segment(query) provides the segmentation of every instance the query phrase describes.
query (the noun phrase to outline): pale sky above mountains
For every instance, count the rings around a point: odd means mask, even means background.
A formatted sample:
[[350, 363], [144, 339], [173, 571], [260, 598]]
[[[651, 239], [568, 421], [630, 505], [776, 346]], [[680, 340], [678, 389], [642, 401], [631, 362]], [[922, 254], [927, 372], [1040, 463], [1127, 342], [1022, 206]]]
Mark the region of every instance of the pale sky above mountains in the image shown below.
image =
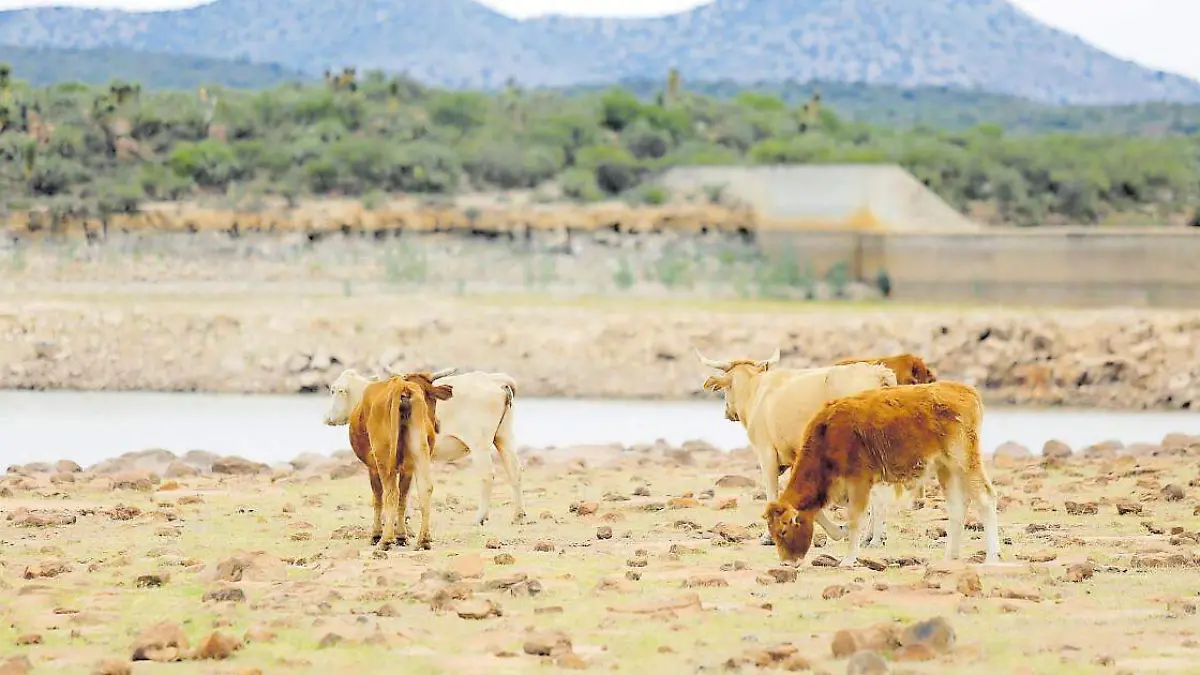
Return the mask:
[[[1135, 61], [1146, 66], [1183, 74], [1200, 80], [1200, 48], [1195, 40], [1196, 27], [1200, 25], [1200, 0], [1010, 0], [1037, 19], [1081, 37], [1088, 42], [1117, 56]], [[651, 16], [678, 12], [703, 4], [708, 0], [480, 0], [485, 4], [512, 16], [525, 17], [550, 13], [596, 16]], [[171, 9], [194, 6], [202, 3], [195, 0], [0, 0], [0, 10], [49, 5], [64, 5], [142, 10]]]

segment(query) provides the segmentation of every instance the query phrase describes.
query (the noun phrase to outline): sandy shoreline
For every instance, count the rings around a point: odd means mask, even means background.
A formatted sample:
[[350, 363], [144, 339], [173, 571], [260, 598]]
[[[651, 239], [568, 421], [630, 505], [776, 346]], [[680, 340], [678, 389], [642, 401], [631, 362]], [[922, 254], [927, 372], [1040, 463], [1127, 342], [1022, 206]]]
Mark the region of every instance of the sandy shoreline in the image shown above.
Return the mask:
[[391, 296], [357, 297], [299, 296], [291, 297], [172, 295], [54, 296], [29, 293], [0, 300], [0, 388], [288, 393], [321, 389], [345, 367], [414, 369], [453, 366], [506, 371], [518, 379], [520, 396], [542, 397], [680, 399], [707, 396], [699, 387], [706, 373], [691, 351], [694, 346], [715, 357], [766, 357], [778, 346], [785, 366], [825, 365], [840, 357], [912, 351], [924, 356], [941, 376], [975, 384], [990, 404], [1128, 409], [1200, 409], [1200, 312], [1136, 310], [1045, 311], [890, 308], [769, 303], [706, 303]]
[[[758, 544], [763, 503], [751, 454], [717, 452], [702, 446], [590, 449], [585, 453], [528, 452], [523, 457], [527, 522], [512, 525], [509, 486], [498, 476], [488, 524], [470, 525], [479, 486], [469, 467], [437, 465], [432, 551], [378, 551], [369, 547], [369, 487], [354, 457], [303, 456], [274, 467], [206, 454], [132, 453], [84, 470], [70, 463], [27, 466], [0, 476], [0, 667], [6, 672], [137, 673], [161, 660], [180, 672], [375, 672], [403, 657], [404, 672], [535, 673], [549, 668], [628, 672], [755, 671], [755, 667], [847, 673], [851, 662], [881, 660], [897, 673], [1190, 672], [1200, 655], [1194, 623], [1200, 579], [1199, 483], [1194, 473], [1200, 438], [1191, 438], [1165, 454], [1143, 449], [1096, 448], [1038, 459], [1011, 450], [988, 463], [1001, 505], [1002, 564], [942, 563], [946, 511], [935, 490], [918, 509], [903, 500], [890, 511], [886, 545], [862, 550], [863, 566], [848, 570], [820, 566], [845, 552], [843, 542], [825, 542], [797, 569], [781, 567], [773, 549]], [[979, 555], [983, 534], [969, 524], [964, 556]]]

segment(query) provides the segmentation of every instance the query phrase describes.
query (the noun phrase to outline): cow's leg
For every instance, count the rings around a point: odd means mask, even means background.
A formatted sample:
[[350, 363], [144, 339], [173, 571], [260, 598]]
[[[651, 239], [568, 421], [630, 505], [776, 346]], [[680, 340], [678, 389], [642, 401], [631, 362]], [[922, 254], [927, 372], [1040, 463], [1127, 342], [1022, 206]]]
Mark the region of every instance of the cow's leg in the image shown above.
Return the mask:
[[491, 443], [481, 443], [473, 440], [469, 447], [471, 460], [480, 488], [477, 511], [473, 522], [478, 526], [483, 526], [489, 516], [490, 504], [494, 483], [494, 463], [491, 453]]
[[870, 502], [870, 534], [865, 544], [866, 547], [883, 547], [886, 537], [886, 515], [891, 501], [890, 497], [895, 491], [887, 486], [880, 486], [871, 491]]
[[943, 494], [948, 517], [947, 532], [947, 544], [945, 554], [945, 560], [955, 560], [960, 556], [961, 542], [964, 530], [967, 495], [965, 493], [963, 477], [947, 467], [941, 466], [938, 470], [938, 478]]
[[413, 481], [412, 471], [402, 470], [398, 472], [398, 510], [396, 515], [398, 526], [398, 532], [395, 540], [396, 546], [404, 546], [411, 534], [407, 524], [407, 504], [411, 486]]
[[506, 413], [494, 437], [494, 445], [501, 462], [501, 467], [511, 487], [513, 496], [513, 524], [520, 524], [524, 521], [526, 514], [523, 502], [522, 477], [522, 467], [519, 459], [515, 452], [516, 448], [513, 435], [513, 411], [511, 407]]
[[393, 471], [381, 476], [383, 491], [383, 527], [381, 539], [382, 545], [385, 549], [390, 548], [396, 538], [396, 517], [400, 511], [399, 496], [396, 473]]
[[985, 563], [989, 564], [999, 562], [999, 554], [1000, 542], [998, 530], [997, 500], [995, 491], [989, 479], [980, 470], [966, 479], [967, 490], [970, 497], [978, 506], [985, 533], [986, 546]]
[[[768, 503], [777, 501], [779, 493], [779, 461], [777, 453], [772, 447], [765, 448], [754, 447], [755, 450]], [[766, 546], [775, 546], [768, 529], [760, 538], [760, 544]], [[823, 518], [823, 514], [818, 513], [817, 519]]]
[[848, 529], [848, 540], [849, 550], [847, 555], [839, 562], [839, 566], [850, 567], [856, 565], [859, 553], [865, 512], [869, 505], [871, 489], [871, 485], [852, 482], [847, 485], [848, 509], [849, 516]]
[[383, 495], [383, 488], [381, 480], [377, 472], [373, 469], [369, 469], [369, 476], [372, 493], [373, 521], [372, 529], [371, 544], [375, 545], [380, 542], [382, 535], [382, 517]]
[[431, 472], [431, 464], [430, 449], [427, 444], [426, 438], [419, 425], [413, 425], [408, 447], [414, 449], [412, 465], [415, 471], [421, 517], [421, 524], [416, 546], [417, 549], [431, 549], [431, 544], [430, 528], [431, 524], [433, 483]]
[[818, 511], [815, 521], [823, 528], [831, 539], [838, 541], [845, 539], [848, 534], [848, 529], [847, 525], [839, 525], [830, 520], [823, 509]]

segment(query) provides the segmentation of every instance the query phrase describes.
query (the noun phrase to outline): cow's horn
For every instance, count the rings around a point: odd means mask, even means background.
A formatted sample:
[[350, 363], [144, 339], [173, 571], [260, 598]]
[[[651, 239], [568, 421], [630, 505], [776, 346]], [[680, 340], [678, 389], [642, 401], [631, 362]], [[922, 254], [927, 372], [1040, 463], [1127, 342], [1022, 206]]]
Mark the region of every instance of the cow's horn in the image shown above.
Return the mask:
[[444, 368], [446, 369], [439, 370], [433, 373], [431, 379], [435, 380], [453, 375], [459, 371], [457, 367]]
[[698, 349], [694, 348], [695, 353], [703, 365], [716, 369], [726, 371], [732, 366], [732, 361], [717, 361], [707, 358], [700, 353]]
[[778, 363], [781, 357], [781, 352], [778, 346], [773, 355], [768, 359], [762, 361], [758, 361], [757, 365], [761, 367], [768, 368]]

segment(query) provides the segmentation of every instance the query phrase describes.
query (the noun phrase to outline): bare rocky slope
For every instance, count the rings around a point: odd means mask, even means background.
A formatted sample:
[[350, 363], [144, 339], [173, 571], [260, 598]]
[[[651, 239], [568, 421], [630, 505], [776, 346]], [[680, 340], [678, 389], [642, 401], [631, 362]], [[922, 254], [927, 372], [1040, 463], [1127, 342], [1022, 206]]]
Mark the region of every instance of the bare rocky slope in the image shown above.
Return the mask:
[[528, 85], [561, 85], [611, 81], [627, 77], [664, 77], [669, 68], [678, 67], [686, 78], [858, 82], [912, 87], [929, 85], [975, 88], [1048, 102], [1105, 103], [1156, 100], [1200, 101], [1200, 83], [1121, 60], [1035, 20], [1003, 0], [874, 0], [866, 3], [841, 0], [719, 0], [687, 12], [653, 19], [603, 20], [555, 17], [518, 21], [470, 0], [298, 0], [281, 4], [256, 0], [219, 0], [193, 9], [150, 13], [64, 8], [38, 8], [0, 13], [0, 44], [76, 48], [119, 47], [276, 63], [314, 73], [345, 65], [403, 71], [422, 80], [449, 86], [500, 86], [511, 76]]

